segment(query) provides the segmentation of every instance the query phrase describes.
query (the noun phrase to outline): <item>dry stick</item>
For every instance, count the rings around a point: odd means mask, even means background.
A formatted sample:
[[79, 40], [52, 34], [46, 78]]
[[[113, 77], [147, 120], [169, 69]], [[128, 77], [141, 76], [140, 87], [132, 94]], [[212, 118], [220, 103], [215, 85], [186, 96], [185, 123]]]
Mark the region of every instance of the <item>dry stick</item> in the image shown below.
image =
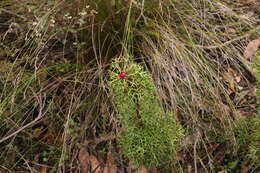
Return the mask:
[[23, 19], [25, 20], [26, 18], [11, 11], [7, 10], [3, 8], [0, 8], [0, 11], [2, 11], [6, 13], [10, 14]]
[[199, 129], [198, 131], [197, 129], [198, 133], [196, 135], [195, 143], [193, 147], [194, 159], [194, 165], [195, 173], [197, 173], [197, 156], [196, 158], [197, 154], [197, 144], [199, 140], [199, 139], [201, 136]]
[[145, 16], [144, 15], [144, 8], [145, 0], [142, 0], [141, 9], [141, 11], [139, 16], [136, 20], [136, 23], [138, 23], [138, 22], [141, 18], [142, 16], [146, 25], [147, 23], [147, 21]]
[[[28, 162], [21, 153], [17, 152], [21, 159], [23, 160], [30, 171], [31, 173], [35, 172], [35, 169], [34, 168], [32, 169], [29, 164]], [[33, 169], [34, 169], [34, 170], [33, 171]]]
[[[11, 134], [1, 139], [0, 142], [1, 143], [12, 137], [16, 135], [28, 127], [35, 123], [39, 120], [47, 113], [48, 109], [48, 107], [44, 113], [42, 113], [42, 112], [44, 105], [43, 107], [42, 102], [36, 95], [37, 101], [38, 99], [40, 109], [39, 112], [38, 116], [34, 120], [22, 127]], [[34, 91], [33, 93], [35, 94]]]
[[194, 170], [195, 168], [195, 173], [197, 173], [197, 162], [196, 153], [197, 153], [196, 149], [198, 140], [196, 139], [193, 149], [194, 155], [194, 168], [195, 166]]
[[116, 135], [112, 132], [110, 133], [105, 136], [99, 137], [101, 138], [96, 138], [92, 140], [89, 141], [85, 141], [84, 144], [77, 144], [80, 146], [88, 146], [90, 144], [96, 145], [102, 142], [107, 141], [114, 140], [116, 137]]
[[241, 36], [228, 41], [216, 46], [211, 46], [195, 45], [187, 45], [187, 46], [199, 48], [212, 49], [214, 49], [226, 46], [232, 43], [233, 42], [237, 41], [250, 36], [250, 34], [258, 30], [260, 30], [260, 26], [259, 26], [254, 29], [250, 31], [248, 31], [250, 32], [246, 34]]
[[41, 118], [42, 118], [44, 114], [40, 115], [39, 113], [39, 115], [36, 119], [29, 123], [17, 130], [13, 133], [1, 139], [0, 142], [1, 143], [5, 141], [10, 138], [19, 133], [36, 122]]

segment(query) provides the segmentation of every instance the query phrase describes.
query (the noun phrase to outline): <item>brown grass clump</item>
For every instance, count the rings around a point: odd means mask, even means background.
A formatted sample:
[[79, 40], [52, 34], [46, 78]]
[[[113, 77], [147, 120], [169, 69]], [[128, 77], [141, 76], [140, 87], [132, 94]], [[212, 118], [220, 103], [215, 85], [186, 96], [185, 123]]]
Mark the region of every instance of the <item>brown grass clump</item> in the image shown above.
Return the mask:
[[[163, 111], [172, 113], [188, 134], [181, 143], [182, 148], [177, 154], [173, 171], [178, 172], [239, 172], [243, 170], [256, 171], [254, 152], [257, 153], [257, 143], [240, 142], [249, 137], [243, 134], [253, 131], [257, 135], [257, 128], [249, 130], [240, 124], [240, 120], [250, 121], [258, 111], [256, 86], [258, 79], [258, 65], [253, 68], [252, 64], [258, 55], [257, 50], [259, 46], [249, 50], [250, 41], [260, 39], [258, 2], [205, 0], [192, 1], [162, 0], [154, 0], [150, 2], [144, 0], [128, 1], [119, 0], [102, 2], [89, 0], [65, 1], [61, 0], [45, 1], [20, 1], [6, 0], [0, 2], [0, 160], [0, 172], [87, 172], [97, 168], [101, 172], [111, 167], [119, 172], [133, 172], [139, 169], [123, 153], [116, 139], [122, 130], [111, 91], [107, 83], [111, 75], [109, 71], [112, 61], [127, 53], [133, 56], [132, 61], [144, 69], [144, 72], [151, 75]], [[242, 146], [249, 146], [250, 154], [246, 154]], [[251, 139], [258, 139], [256, 135]], [[86, 161], [88, 166], [83, 166]]]

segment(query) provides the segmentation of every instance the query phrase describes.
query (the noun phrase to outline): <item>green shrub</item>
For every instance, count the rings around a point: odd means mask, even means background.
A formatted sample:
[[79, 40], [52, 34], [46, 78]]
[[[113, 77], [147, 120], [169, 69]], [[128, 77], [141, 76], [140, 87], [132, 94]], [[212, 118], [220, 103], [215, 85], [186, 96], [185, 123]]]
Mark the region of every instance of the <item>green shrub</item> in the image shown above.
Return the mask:
[[[250, 127], [251, 132], [250, 137], [249, 154], [248, 153], [249, 158], [253, 161], [253, 163], [256, 167], [260, 167], [260, 109], [260, 105], [258, 105], [258, 112], [256, 116], [251, 120]], [[257, 55], [254, 60], [254, 65], [256, 69], [255, 76], [256, 74], [257, 84], [257, 89], [256, 91], [258, 99], [259, 99], [260, 95], [260, 50], [259, 52], [258, 50]]]
[[260, 142], [259, 144], [260, 138], [260, 118], [259, 114], [253, 118], [249, 120], [240, 120], [236, 123], [237, 125], [236, 132], [238, 140], [239, 148], [239, 152], [244, 154], [241, 154], [242, 157], [245, 162], [249, 162], [252, 167], [256, 169], [256, 168], [260, 167]]
[[249, 158], [253, 161], [253, 163], [256, 167], [260, 167], [260, 113], [259, 115], [252, 119], [251, 129], [252, 129], [250, 144], [249, 149], [249, 155], [248, 153]]
[[[118, 113], [118, 117], [122, 126], [122, 130], [118, 138], [120, 144], [124, 153], [134, 164], [139, 166], [141, 165], [149, 167], [159, 167], [163, 165], [168, 165], [173, 163], [175, 154], [178, 149], [178, 144], [184, 135], [184, 131], [175, 119], [173, 114], [168, 112], [166, 114], [165, 112], [160, 104], [152, 79], [149, 73], [145, 72], [143, 68], [135, 63], [131, 62], [124, 64], [127, 67], [123, 68], [119, 67], [120, 62], [116, 61], [112, 63], [112, 70], [109, 85], [115, 98], [116, 105]], [[119, 72], [126, 72], [127, 76], [125, 79], [119, 79]]]

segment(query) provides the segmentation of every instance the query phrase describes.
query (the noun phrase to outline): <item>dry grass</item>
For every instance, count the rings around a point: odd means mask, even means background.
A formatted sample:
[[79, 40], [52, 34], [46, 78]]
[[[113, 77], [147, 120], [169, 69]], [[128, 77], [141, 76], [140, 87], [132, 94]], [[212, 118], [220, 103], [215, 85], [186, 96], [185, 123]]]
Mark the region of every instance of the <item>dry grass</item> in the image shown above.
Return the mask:
[[[243, 58], [243, 51], [248, 41], [259, 37], [259, 18], [257, 11], [256, 4], [247, 5], [241, 1], [237, 1], [231, 4], [227, 1], [210, 0], [188, 1], [155, 1], [152, 5], [145, 1], [135, 1], [129, 4], [118, 1], [114, 4], [103, 5], [90, 1], [67, 2], [63, 1], [26, 1], [15, 4], [11, 1], [1, 1], [0, 28], [0, 65], [1, 81], [0, 110], [0, 171], [11, 172], [22, 170], [33, 172], [41, 170], [42, 165], [46, 165], [53, 172], [80, 172], [78, 157], [79, 148], [83, 146], [87, 147], [89, 152], [103, 159], [108, 151], [115, 153], [118, 165], [121, 169], [130, 167], [127, 160], [123, 158], [114, 137], [120, 130], [114, 108], [106, 81], [109, 76], [108, 71], [111, 60], [125, 53], [129, 53], [135, 56], [134, 61], [144, 66], [151, 73], [163, 106], [176, 114], [179, 121], [187, 131], [187, 138], [183, 142], [183, 149], [180, 153], [180, 171], [187, 172], [188, 168], [192, 168], [192, 172], [212, 172], [230, 168], [223, 166], [227, 153], [236, 157], [239, 146], [238, 140], [233, 129], [236, 120], [241, 118], [241, 108], [247, 108], [248, 118], [253, 114], [255, 107], [246, 102], [242, 97], [245, 91], [250, 92], [255, 86], [255, 78], [251, 71], [251, 64]], [[125, 27], [122, 24], [123, 19], [128, 19]], [[129, 15], [129, 6], [132, 10]]]

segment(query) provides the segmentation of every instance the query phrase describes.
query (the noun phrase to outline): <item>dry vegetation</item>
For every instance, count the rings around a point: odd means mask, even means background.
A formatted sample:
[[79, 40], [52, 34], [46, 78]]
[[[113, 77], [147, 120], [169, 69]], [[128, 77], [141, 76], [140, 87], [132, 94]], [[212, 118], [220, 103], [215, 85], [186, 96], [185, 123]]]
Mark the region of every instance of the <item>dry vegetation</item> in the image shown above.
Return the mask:
[[[259, 111], [260, 83], [260, 15], [259, 2], [252, 0], [198, 0], [194, 1], [190, 0], [135, 0], [131, 1], [119, 0], [96, 1], [92, 0], [1, 0], [0, 5], [0, 153], [0, 172], [38, 172], [42, 173], [61, 172], [97, 172], [101, 173], [132, 172], [165, 172], [202, 173], [206, 172], [227, 173], [247, 173], [260, 171], [260, 115]], [[151, 102], [159, 113], [167, 112], [166, 116], [172, 116], [183, 129], [184, 137], [179, 141], [177, 133], [173, 135], [179, 143], [174, 149], [164, 148], [160, 140], [171, 136], [166, 134], [168, 123], [158, 133], [160, 146], [148, 150], [143, 144], [148, 143], [150, 130], [155, 137], [157, 128], [139, 126], [147, 131], [144, 133], [124, 133], [129, 124], [124, 118], [124, 111], [131, 114], [135, 111], [145, 113], [144, 117], [149, 117]], [[112, 90], [120, 91], [120, 87], [110, 85], [112, 78], [118, 86], [123, 79], [116, 78], [116, 74], [129, 69], [129, 59], [132, 64], [138, 64], [139, 69], [137, 74], [130, 71], [126, 74], [134, 77], [124, 79], [139, 85], [142, 89], [149, 85], [151, 90], [144, 89], [144, 100], [140, 103], [142, 108], [131, 106], [131, 99], [122, 99], [130, 109], [120, 108], [121, 103]], [[152, 162], [140, 160], [139, 153], [135, 153], [136, 148], [141, 149], [147, 157], [154, 154], [161, 158], [160, 151], [165, 151], [165, 158], [171, 158], [163, 163], [158, 160]], [[115, 72], [111, 67], [112, 62], [117, 62], [120, 70]], [[130, 139], [135, 142], [135, 152], [131, 150]], [[136, 93], [143, 94], [140, 89]], [[136, 139], [145, 140], [140, 143]], [[167, 151], [173, 155], [169, 157]]]

